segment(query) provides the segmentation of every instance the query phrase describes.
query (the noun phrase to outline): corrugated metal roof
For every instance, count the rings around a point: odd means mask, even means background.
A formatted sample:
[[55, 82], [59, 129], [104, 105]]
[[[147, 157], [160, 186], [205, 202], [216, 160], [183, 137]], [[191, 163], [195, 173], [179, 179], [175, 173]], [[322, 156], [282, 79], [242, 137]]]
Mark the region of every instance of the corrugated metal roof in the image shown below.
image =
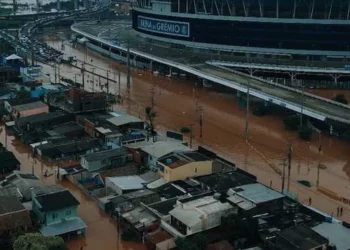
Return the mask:
[[120, 116], [119, 116], [107, 119], [107, 121], [111, 123], [116, 126], [119, 126], [124, 125], [129, 123], [142, 122], [142, 120], [137, 117], [128, 115], [122, 115]]
[[242, 197], [254, 203], [255, 204], [257, 204], [273, 200], [278, 199], [285, 197], [284, 195], [259, 183], [252, 183], [254, 184], [249, 184], [237, 187], [228, 191], [228, 193], [237, 194]]
[[134, 175], [135, 176], [130, 176], [112, 177], [107, 177], [106, 180], [108, 180], [114, 184], [116, 186], [122, 189], [123, 190], [129, 190], [142, 189], [145, 182], [141, 177]]
[[339, 223], [328, 223], [324, 222], [311, 229], [313, 230], [329, 240], [329, 241], [335, 245], [337, 250], [346, 250], [350, 249], [350, 229], [347, 228], [343, 226]]
[[36, 101], [38, 102], [35, 102], [23, 104], [17, 105], [12, 107], [18, 111], [24, 111], [34, 109], [45, 107], [46, 107], [48, 106], [44, 103], [40, 101]]
[[164, 156], [175, 151], [190, 151], [191, 149], [185, 146], [181, 142], [167, 141], [159, 141], [149, 145], [148, 145], [141, 147], [141, 150], [148, 154], [153, 156], [154, 157], [159, 158]]

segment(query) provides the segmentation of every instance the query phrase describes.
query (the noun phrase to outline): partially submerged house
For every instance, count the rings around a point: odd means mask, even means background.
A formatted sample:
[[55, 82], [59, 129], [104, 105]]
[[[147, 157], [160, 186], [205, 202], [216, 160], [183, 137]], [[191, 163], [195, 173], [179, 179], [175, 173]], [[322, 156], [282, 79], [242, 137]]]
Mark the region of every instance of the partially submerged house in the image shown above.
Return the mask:
[[131, 162], [132, 160], [132, 156], [126, 148], [122, 147], [120, 148], [99, 151], [86, 154], [81, 157], [81, 165], [86, 169], [89, 171], [95, 171], [100, 170], [106, 168], [116, 168], [124, 166], [127, 162]]
[[0, 196], [0, 237], [4, 233], [13, 230], [22, 229], [25, 231], [30, 228], [32, 224], [29, 212], [18, 199], [16, 196]]
[[58, 188], [54, 191], [50, 190], [50, 192], [48, 192], [44, 189], [32, 192], [33, 207], [33, 211], [36, 215], [41, 223], [40, 232], [45, 236], [53, 236], [79, 234], [84, 234], [85, 232], [86, 225], [82, 219], [78, 216], [77, 211], [78, 206], [80, 203], [69, 191], [62, 188]]

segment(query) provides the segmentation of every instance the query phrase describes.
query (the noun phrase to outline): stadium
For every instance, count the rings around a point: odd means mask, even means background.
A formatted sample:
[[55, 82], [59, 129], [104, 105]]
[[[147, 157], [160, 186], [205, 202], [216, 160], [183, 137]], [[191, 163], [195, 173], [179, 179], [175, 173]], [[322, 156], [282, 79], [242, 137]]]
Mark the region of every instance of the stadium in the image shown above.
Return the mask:
[[156, 0], [138, 0], [134, 2], [132, 26], [138, 35], [154, 41], [169, 43], [173, 46], [181, 46], [220, 51], [243, 55], [254, 55], [258, 54], [266, 56], [284, 57], [303, 60], [322, 61], [335, 60], [348, 61], [350, 57], [350, 0]]

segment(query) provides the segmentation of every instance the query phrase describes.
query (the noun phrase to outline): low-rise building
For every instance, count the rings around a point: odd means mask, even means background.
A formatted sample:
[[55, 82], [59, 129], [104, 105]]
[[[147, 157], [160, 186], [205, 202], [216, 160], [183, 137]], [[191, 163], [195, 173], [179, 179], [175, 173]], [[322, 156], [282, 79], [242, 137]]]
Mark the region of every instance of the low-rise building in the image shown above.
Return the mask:
[[95, 171], [100, 170], [106, 168], [115, 168], [123, 166], [128, 162], [132, 161], [132, 156], [128, 151], [126, 148], [121, 147], [121, 148], [100, 151], [87, 154], [83, 155], [81, 158], [81, 165], [86, 169], [89, 171]]
[[111, 194], [119, 194], [119, 195], [128, 193], [136, 191], [144, 188], [145, 182], [141, 177], [135, 175], [133, 176], [112, 177], [107, 177], [105, 181], [106, 188], [107, 192], [107, 195]]
[[0, 236], [4, 233], [9, 232], [13, 230], [23, 229], [25, 231], [30, 228], [32, 224], [29, 212], [21, 203], [16, 196], [0, 196]]
[[282, 250], [324, 250], [328, 249], [329, 241], [328, 239], [322, 236], [303, 224], [302, 224], [286, 229], [281, 232], [277, 233], [276, 238], [276, 242], [275, 249]]
[[21, 75], [24, 82], [28, 82], [33, 81], [38, 82], [44, 84], [51, 84], [50, 77], [42, 72], [42, 66], [36, 65], [35, 66], [25, 67], [21, 67], [20, 70]]
[[212, 196], [203, 196], [205, 197], [197, 198], [193, 197], [177, 201], [175, 208], [170, 211], [171, 220], [170, 225], [163, 221], [163, 228], [175, 236], [183, 237], [203, 231], [217, 227], [221, 224], [221, 217], [228, 214], [237, 212], [236, 210], [231, 204], [227, 202], [223, 202], [217, 199]]
[[66, 123], [74, 120], [74, 116], [69, 114], [66, 114], [62, 112], [51, 112], [49, 113], [43, 113], [29, 116], [25, 117], [16, 118], [15, 120], [15, 124], [14, 129], [16, 133], [21, 134], [24, 132], [31, 132], [35, 129], [40, 129], [44, 130], [49, 129], [56, 125]]
[[33, 211], [39, 220], [41, 225], [40, 232], [45, 236], [52, 236], [76, 234], [84, 234], [85, 232], [86, 225], [83, 221], [78, 215], [77, 210], [79, 204], [79, 201], [67, 190], [57, 188], [59, 189], [53, 192], [51, 188], [50, 193], [43, 189], [37, 192], [32, 192], [33, 207]]
[[150, 168], [156, 168], [157, 164], [157, 161], [164, 156], [177, 151], [185, 152], [187, 151], [191, 151], [191, 149], [184, 145], [183, 145], [181, 141], [175, 140], [169, 140], [165, 141], [159, 141], [140, 147], [140, 150], [146, 154], [146, 158], [145, 165], [149, 167]]
[[7, 113], [10, 115], [13, 113], [13, 107], [18, 105], [22, 105], [39, 101], [40, 100], [36, 98], [32, 98], [28, 97], [29, 98], [12, 98], [4, 101], [4, 107]]
[[179, 180], [183, 180], [187, 178], [198, 176], [207, 175], [211, 174], [213, 171], [213, 160], [197, 152], [177, 152], [165, 156], [159, 159], [157, 163], [158, 173], [164, 178], [166, 182], [169, 182]]
[[108, 122], [120, 131], [123, 132], [125, 132], [131, 129], [144, 129], [145, 125], [145, 122], [140, 119], [140, 118], [133, 116], [125, 114], [116, 114], [114, 117], [107, 119]]
[[250, 215], [252, 216], [256, 214], [271, 213], [283, 210], [284, 200], [285, 196], [278, 192], [259, 183], [250, 184], [239, 186], [229, 189], [227, 193], [228, 197], [227, 200], [234, 206], [238, 207], [238, 213], [245, 216]]
[[111, 214], [121, 214], [132, 210], [139, 206], [140, 206], [141, 203], [145, 204], [149, 204], [160, 201], [160, 198], [158, 194], [150, 190], [146, 189], [142, 189], [134, 192], [128, 193], [114, 197], [112, 197], [104, 204], [105, 211]]
[[50, 105], [61, 109], [67, 112], [76, 114], [84, 112], [98, 111], [105, 110], [106, 106], [106, 95], [102, 93], [92, 93], [81, 89], [71, 88], [68, 92], [50, 96], [49, 101]]
[[4, 180], [0, 182], [0, 194], [3, 196], [9, 196], [16, 195], [21, 202], [26, 202], [31, 200], [32, 196], [31, 197], [31, 192], [32, 190], [41, 189], [45, 186], [36, 175], [29, 173], [28, 173], [21, 171], [13, 171], [13, 173], [7, 176]]
[[35, 101], [37, 102], [26, 103], [28, 104], [23, 104], [12, 106], [12, 117], [16, 118], [25, 117], [38, 114], [44, 113], [48, 113], [49, 111], [49, 106], [44, 103], [40, 101]]

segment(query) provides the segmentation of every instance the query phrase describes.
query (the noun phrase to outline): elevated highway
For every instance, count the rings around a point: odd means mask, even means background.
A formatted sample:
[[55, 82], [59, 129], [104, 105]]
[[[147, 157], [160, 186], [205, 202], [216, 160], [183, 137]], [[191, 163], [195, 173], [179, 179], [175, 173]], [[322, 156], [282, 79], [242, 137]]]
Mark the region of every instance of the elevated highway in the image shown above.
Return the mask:
[[[252, 76], [230, 69], [210, 63], [206, 63], [207, 60], [198, 59], [196, 63], [190, 62], [186, 60], [181, 61], [172, 54], [182, 54], [184, 53], [172, 48], [155, 49], [155, 44], [147, 44], [147, 41], [137, 42], [133, 43], [131, 37], [129, 30], [126, 40], [130, 41], [130, 54], [135, 58], [141, 58], [148, 61], [151, 66], [153, 62], [169, 67], [169, 70], [179, 70], [206, 80], [214, 84], [219, 84], [247, 94], [249, 88], [249, 94], [263, 100], [267, 103], [275, 104], [330, 124], [334, 122], [350, 125], [350, 106], [338, 103], [328, 99], [304, 92]], [[83, 31], [74, 25], [70, 28], [78, 34], [85, 37], [91, 41], [86, 44], [93, 43], [92, 47], [98, 50], [102, 54], [116, 58], [120, 57], [120, 55], [126, 55], [127, 49], [126, 43], [115, 43], [102, 38], [90, 33], [86, 30]], [[118, 32], [118, 36], [122, 37], [122, 30], [126, 29], [122, 26]], [[92, 30], [91, 24], [88, 30]], [[114, 51], [118, 51], [117, 55]]]

